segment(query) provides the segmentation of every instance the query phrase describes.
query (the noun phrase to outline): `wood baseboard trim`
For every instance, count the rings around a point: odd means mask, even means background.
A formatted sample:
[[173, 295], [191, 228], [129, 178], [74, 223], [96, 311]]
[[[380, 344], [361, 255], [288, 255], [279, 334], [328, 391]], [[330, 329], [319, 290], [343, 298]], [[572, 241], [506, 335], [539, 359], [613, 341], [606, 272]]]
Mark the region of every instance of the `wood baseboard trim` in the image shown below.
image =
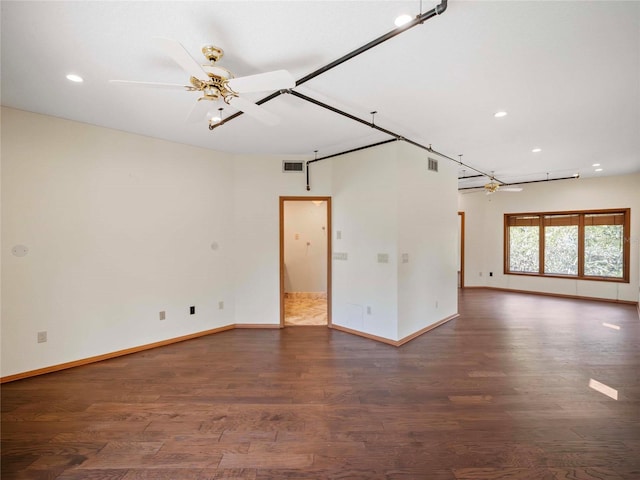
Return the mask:
[[359, 331], [338, 325], [331, 325], [330, 328], [376, 341], [397, 347], [399, 347], [424, 334], [460, 316], [460, 315], [456, 313], [422, 329], [397, 341]]
[[610, 299], [598, 297], [593, 297], [574, 295], [544, 292], [505, 288], [501, 287], [479, 286], [465, 286], [464, 289], [483, 289], [519, 293], [564, 298], [581, 300], [585, 300], [632, 305], [638, 305], [638, 302], [634, 301], [621, 300], [615, 299]]
[[78, 360], [11, 375], [0, 378], [0, 384], [32, 377], [76, 367], [98, 362], [147, 350], [201, 337], [234, 329], [234, 324], [191, 334], [161, 341], [130, 348], [116, 351], [100, 355]]
[[393, 340], [359, 331], [351, 329], [350, 328], [334, 324], [330, 328], [346, 333], [355, 335], [372, 340], [394, 346], [398, 346], [398, 342]]
[[280, 324], [236, 324], [235, 323], [234, 328], [239, 329], [278, 329], [282, 328]]
[[444, 324], [460, 316], [458, 313], [456, 313], [424, 328], [402, 339], [397, 342], [399, 346], [403, 345], [416, 338]]
[[20, 373], [3, 377], [0, 377], [0, 384], [28, 378], [67, 369], [90, 364], [151, 349], [169, 345], [180, 342], [226, 331], [236, 329], [255, 328], [278, 329], [282, 327], [278, 324], [231, 324], [229, 325], [170, 339], [130, 348], [74, 361]]

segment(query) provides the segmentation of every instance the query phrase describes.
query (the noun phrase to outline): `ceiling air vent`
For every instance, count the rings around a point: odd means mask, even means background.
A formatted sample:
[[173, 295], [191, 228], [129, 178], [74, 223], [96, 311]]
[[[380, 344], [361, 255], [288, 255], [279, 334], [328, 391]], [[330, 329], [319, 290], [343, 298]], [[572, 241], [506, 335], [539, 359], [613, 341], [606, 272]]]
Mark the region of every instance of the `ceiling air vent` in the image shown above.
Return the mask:
[[429, 171], [438, 172], [438, 160], [432, 158], [428, 158], [428, 169]]
[[302, 161], [283, 161], [283, 165], [282, 169], [284, 173], [291, 172], [303, 172], [304, 170], [304, 162]]

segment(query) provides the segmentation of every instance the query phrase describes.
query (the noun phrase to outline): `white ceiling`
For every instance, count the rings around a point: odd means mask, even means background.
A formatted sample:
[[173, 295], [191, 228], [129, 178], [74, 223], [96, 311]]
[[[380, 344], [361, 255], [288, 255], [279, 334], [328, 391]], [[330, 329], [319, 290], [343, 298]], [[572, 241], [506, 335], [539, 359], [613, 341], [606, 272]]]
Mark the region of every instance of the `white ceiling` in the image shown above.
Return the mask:
[[[640, 1], [499, 1], [495, 2], [450, 0], [446, 11], [294, 89], [368, 121], [376, 110], [375, 124], [456, 159], [484, 172], [492, 172], [505, 183], [571, 176], [617, 175], [640, 171]], [[209, 132], [206, 121], [196, 124], [184, 122], [199, 94], [193, 92], [132, 88], [109, 84], [110, 78], [187, 84], [189, 76], [154, 43], [154, 37], [176, 38], [199, 61], [201, 46], [212, 43], [226, 50], [220, 64], [239, 76], [286, 68], [298, 79], [395, 28], [392, 21], [400, 12], [415, 15], [432, 9], [438, 2], [402, 1], [209, 1], [205, 2], [1, 1], [2, 66], [2, 105], [221, 151], [289, 155], [304, 160], [320, 157], [390, 139], [387, 135], [285, 93], [262, 106], [283, 119], [278, 126], [268, 127], [245, 114]], [[73, 84], [64, 78], [71, 71], [84, 77], [83, 84]], [[462, 181], [460, 187], [486, 183], [486, 178]], [[509, 115], [497, 120], [492, 114], [505, 109]], [[272, 92], [248, 95], [254, 102]], [[596, 174], [593, 163], [600, 163], [603, 171]], [[223, 104], [226, 117], [235, 110]], [[470, 168], [459, 168], [467, 175], [475, 174]]]

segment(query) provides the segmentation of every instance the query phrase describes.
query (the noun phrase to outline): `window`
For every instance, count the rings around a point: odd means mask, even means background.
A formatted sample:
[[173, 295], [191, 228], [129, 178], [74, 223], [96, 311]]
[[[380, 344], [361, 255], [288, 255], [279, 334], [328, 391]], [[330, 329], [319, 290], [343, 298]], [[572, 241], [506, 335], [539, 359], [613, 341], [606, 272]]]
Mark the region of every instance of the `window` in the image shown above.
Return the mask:
[[539, 270], [539, 216], [513, 217], [510, 225], [509, 234], [509, 260], [510, 270], [514, 272], [527, 273], [537, 273]]
[[585, 252], [584, 275], [619, 278], [624, 278], [624, 214], [609, 215], [605, 214], [589, 214], [585, 216], [584, 239]]
[[544, 273], [552, 275], [578, 275], [578, 230], [579, 216], [575, 214], [573, 215], [544, 215]]
[[509, 274], [518, 274], [629, 282], [629, 241], [630, 209], [613, 210], [514, 214], [505, 214], [504, 231], [505, 238], [504, 273]]

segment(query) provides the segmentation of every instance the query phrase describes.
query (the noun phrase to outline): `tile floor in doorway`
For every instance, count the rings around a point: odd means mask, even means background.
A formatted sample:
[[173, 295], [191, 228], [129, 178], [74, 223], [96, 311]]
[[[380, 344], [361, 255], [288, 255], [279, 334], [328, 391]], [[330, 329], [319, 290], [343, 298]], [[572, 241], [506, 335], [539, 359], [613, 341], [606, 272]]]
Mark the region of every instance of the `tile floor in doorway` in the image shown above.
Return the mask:
[[293, 293], [285, 293], [285, 326], [292, 326], [327, 325], [327, 301], [326, 294], [308, 293], [303, 293], [295, 292]]

